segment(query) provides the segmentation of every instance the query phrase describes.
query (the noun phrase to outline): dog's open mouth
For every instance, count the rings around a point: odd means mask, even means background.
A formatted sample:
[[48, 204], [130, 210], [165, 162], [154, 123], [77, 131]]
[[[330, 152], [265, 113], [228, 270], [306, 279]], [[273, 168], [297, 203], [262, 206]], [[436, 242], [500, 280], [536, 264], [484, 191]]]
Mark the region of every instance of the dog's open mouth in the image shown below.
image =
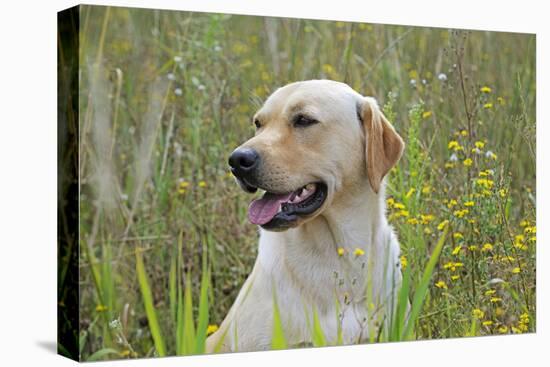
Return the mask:
[[310, 183], [292, 192], [280, 194], [266, 192], [262, 197], [251, 202], [248, 213], [248, 217], [251, 223], [259, 225], [267, 229], [288, 228], [301, 216], [306, 216], [314, 213], [320, 208], [326, 199], [327, 187], [324, 183]]

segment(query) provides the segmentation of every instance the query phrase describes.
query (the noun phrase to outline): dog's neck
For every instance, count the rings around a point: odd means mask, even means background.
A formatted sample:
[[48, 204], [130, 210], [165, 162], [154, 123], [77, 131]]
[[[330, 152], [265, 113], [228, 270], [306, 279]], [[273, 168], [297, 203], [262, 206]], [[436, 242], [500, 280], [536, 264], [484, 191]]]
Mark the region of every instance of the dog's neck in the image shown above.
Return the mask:
[[[329, 207], [320, 215], [296, 228], [277, 233], [262, 231], [258, 259], [264, 269], [274, 276], [281, 274], [292, 274], [294, 284], [302, 289], [307, 289], [309, 293], [316, 293], [314, 288], [328, 286], [320, 280], [333, 281], [335, 272], [352, 274], [349, 276], [358, 276], [364, 267], [363, 262], [370, 258], [381, 258], [374, 253], [384, 251], [391, 232], [385, 216], [384, 188], [377, 195], [368, 184], [356, 188], [353, 193], [347, 192], [347, 201], [342, 198], [333, 201]], [[343, 249], [343, 256], [338, 253], [339, 247]]]
[[374, 245], [378, 243], [377, 238], [381, 232], [385, 232], [388, 225], [385, 216], [385, 196], [383, 186], [377, 195], [371, 188], [369, 184], [358, 187], [353, 193], [348, 192], [344, 197], [333, 200], [332, 205], [325, 210], [321, 217], [331, 234], [332, 241], [336, 248], [342, 248], [345, 250], [353, 250], [357, 248], [364, 250], [368, 250]]

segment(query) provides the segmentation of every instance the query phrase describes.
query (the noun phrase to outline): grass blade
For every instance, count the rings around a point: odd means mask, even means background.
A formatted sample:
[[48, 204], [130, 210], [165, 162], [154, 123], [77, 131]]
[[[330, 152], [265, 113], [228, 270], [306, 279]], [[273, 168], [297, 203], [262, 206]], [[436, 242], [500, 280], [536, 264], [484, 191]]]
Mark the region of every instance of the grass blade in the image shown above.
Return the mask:
[[195, 346], [195, 353], [199, 354], [203, 354], [205, 351], [205, 343], [206, 339], [209, 320], [209, 308], [208, 295], [210, 284], [210, 277], [209, 272], [206, 268], [206, 261], [203, 261], [203, 269], [201, 281], [201, 285], [199, 303], [199, 310], [197, 326], [197, 332]]
[[119, 356], [120, 354], [117, 350], [110, 348], [105, 348], [99, 350], [95, 352], [86, 359], [86, 362], [89, 362], [98, 361], [109, 355], [114, 355]]
[[402, 334], [404, 325], [406, 321], [406, 313], [409, 307], [410, 279], [410, 267], [407, 267], [403, 274], [403, 280], [399, 291], [397, 303], [397, 307], [392, 322], [390, 341], [400, 341]]
[[183, 304], [183, 337], [182, 344], [183, 342], [182, 351], [183, 354], [191, 354], [194, 352], [195, 340], [195, 329], [193, 315], [193, 305], [191, 287], [191, 275], [189, 272], [186, 277], [184, 293]]
[[160, 328], [153, 301], [152, 295], [143, 260], [142, 255], [139, 249], [136, 249], [136, 271], [141, 292], [144, 306], [154, 344], [157, 352], [159, 356], [166, 356], [166, 351], [164, 341], [162, 337]]
[[423, 275], [414, 295], [411, 310], [407, 324], [403, 333], [402, 340], [410, 340], [412, 337], [416, 320], [420, 313], [423, 306], [433, 271], [441, 253], [448, 231], [448, 227], [446, 227], [443, 233], [438, 241], [425, 269]]
[[287, 349], [288, 347], [287, 342], [285, 336], [279, 309], [277, 301], [275, 295], [273, 297], [273, 318], [272, 341], [272, 349], [275, 350]]
[[326, 346], [327, 344], [325, 336], [321, 326], [317, 311], [314, 307], [313, 312], [313, 344], [315, 347], [319, 347]]

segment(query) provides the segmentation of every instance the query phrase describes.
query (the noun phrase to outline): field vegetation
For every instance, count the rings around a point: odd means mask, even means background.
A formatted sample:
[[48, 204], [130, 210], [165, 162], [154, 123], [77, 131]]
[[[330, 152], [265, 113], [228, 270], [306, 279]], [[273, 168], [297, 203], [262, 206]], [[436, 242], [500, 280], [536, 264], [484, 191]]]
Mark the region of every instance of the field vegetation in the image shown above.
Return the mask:
[[[80, 29], [80, 255], [80, 359], [93, 360], [204, 353], [204, 338], [219, 326], [254, 263], [257, 247], [258, 229], [247, 221], [246, 211], [251, 197], [240, 190], [228, 172], [227, 157], [234, 148], [253, 134], [252, 114], [276, 87], [298, 80], [326, 78], [346, 82], [358, 92], [375, 97], [407, 144], [403, 158], [389, 176], [387, 194], [388, 216], [400, 239], [406, 284], [400, 298], [411, 299], [416, 313], [407, 324], [401, 314], [392, 330], [372, 342], [409, 339], [429, 339], [534, 332], [536, 323], [535, 298], [536, 197], [535, 174], [535, 35], [309, 20], [82, 6]], [[275, 314], [273, 348], [286, 347], [284, 336]], [[316, 345], [326, 345], [323, 332], [314, 321]]]

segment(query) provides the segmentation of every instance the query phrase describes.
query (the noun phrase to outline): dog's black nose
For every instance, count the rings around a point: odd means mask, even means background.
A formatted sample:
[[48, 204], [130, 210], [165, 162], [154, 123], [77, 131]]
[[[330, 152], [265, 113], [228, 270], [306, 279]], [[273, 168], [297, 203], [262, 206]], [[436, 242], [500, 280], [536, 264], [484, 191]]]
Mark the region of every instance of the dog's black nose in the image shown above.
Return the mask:
[[237, 173], [249, 173], [253, 170], [258, 166], [260, 160], [260, 156], [254, 149], [248, 148], [238, 148], [230, 155], [228, 163]]

